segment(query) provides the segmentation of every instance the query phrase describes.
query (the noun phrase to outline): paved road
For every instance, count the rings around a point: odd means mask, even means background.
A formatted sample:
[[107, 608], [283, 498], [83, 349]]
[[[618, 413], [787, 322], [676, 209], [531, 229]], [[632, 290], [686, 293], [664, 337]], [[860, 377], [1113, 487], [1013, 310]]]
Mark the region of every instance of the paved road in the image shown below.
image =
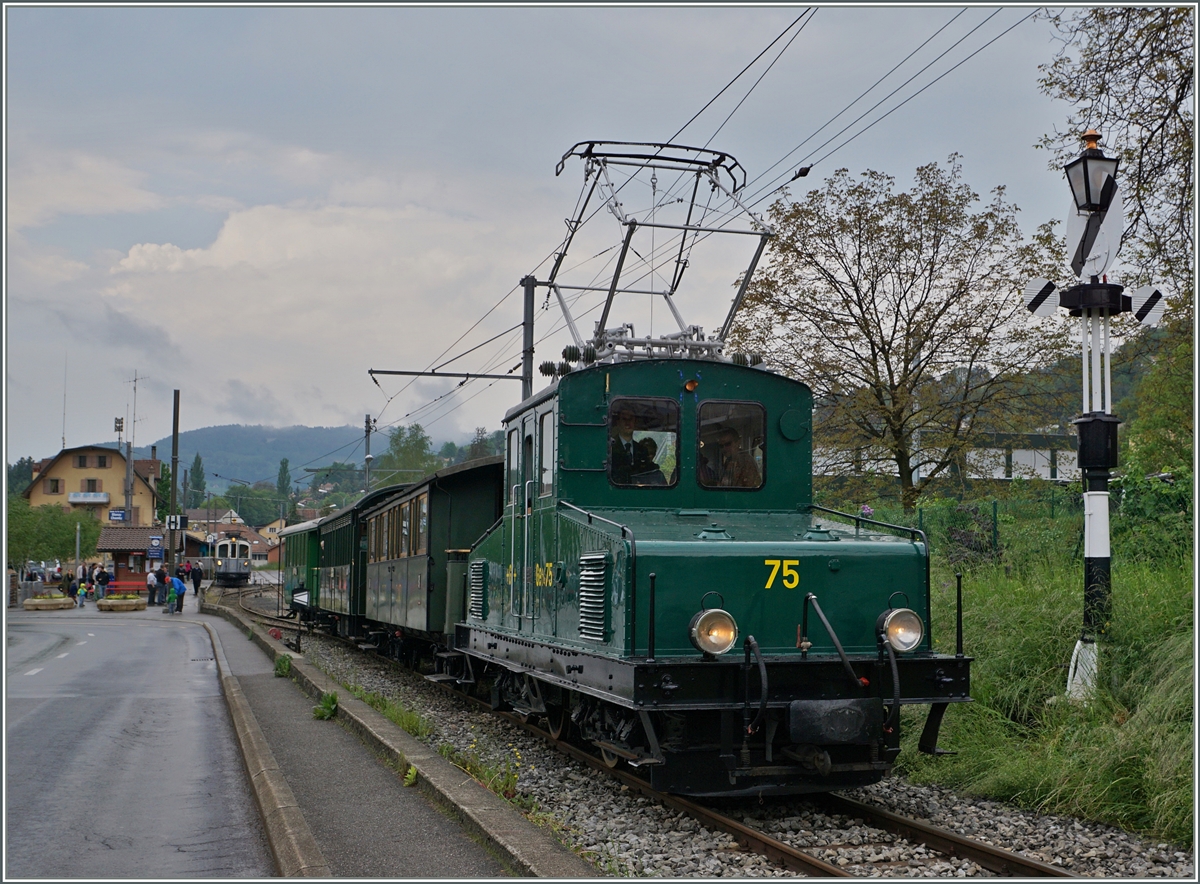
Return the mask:
[[200, 625], [153, 610], [136, 614], [101, 614], [91, 605], [79, 612], [8, 612], [6, 722], [7, 780], [6, 877], [77, 878], [151, 878], [266, 877], [275, 873], [221, 692], [209, 637]]

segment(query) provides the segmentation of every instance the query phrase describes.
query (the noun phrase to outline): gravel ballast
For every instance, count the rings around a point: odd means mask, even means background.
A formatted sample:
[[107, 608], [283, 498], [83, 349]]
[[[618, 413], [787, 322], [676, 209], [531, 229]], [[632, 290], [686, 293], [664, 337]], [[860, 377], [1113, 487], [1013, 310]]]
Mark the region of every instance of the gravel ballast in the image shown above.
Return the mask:
[[[594, 862], [602, 873], [623, 876], [702, 877], [792, 877], [796, 875], [763, 857], [743, 850], [728, 834], [710, 831], [683, 813], [666, 808], [550, 748], [544, 741], [466, 703], [418, 675], [315, 635], [304, 640], [304, 658], [336, 680], [388, 698], [420, 713], [435, 729], [426, 740], [435, 747], [446, 742], [465, 755], [475, 755], [495, 769], [510, 768], [517, 776], [517, 792], [536, 803], [535, 820], [550, 825], [567, 846]], [[1111, 827], [1060, 816], [1039, 815], [998, 802], [961, 796], [939, 787], [910, 784], [898, 776], [845, 795], [1086, 876], [1097, 877], [1195, 877], [1193, 852], [1151, 842]], [[763, 804], [746, 801], [721, 808], [743, 823], [858, 874], [893, 877], [988, 877], [994, 874], [970, 861], [944, 856], [807, 801], [774, 799]]]

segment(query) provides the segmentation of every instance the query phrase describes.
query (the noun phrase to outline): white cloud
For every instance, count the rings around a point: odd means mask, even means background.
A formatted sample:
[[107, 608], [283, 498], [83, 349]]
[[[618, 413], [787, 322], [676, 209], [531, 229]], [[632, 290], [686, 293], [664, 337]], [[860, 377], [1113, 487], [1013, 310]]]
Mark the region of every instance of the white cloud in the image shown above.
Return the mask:
[[29, 152], [9, 169], [8, 226], [10, 231], [43, 225], [62, 215], [96, 215], [126, 212], [142, 212], [159, 208], [166, 203], [161, 196], [140, 186], [146, 175], [107, 158], [74, 151], [39, 151]]

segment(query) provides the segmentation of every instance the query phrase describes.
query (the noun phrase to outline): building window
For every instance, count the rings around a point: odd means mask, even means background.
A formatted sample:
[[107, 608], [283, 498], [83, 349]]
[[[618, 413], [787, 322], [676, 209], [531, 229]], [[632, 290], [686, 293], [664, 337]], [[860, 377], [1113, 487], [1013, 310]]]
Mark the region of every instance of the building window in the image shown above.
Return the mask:
[[45, 489], [45, 493], [50, 494], [62, 494], [62, 485], [60, 479], [52, 478], [46, 481]]
[[104, 469], [108, 467], [108, 456], [102, 455], [97, 456], [97, 464], [98, 468]]
[[87, 455], [76, 455], [76, 464], [78, 468], [86, 468], [88, 465], [88, 460]]
[[91, 493], [99, 492], [99, 483], [97, 479], [85, 479], [86, 484], [85, 491]]

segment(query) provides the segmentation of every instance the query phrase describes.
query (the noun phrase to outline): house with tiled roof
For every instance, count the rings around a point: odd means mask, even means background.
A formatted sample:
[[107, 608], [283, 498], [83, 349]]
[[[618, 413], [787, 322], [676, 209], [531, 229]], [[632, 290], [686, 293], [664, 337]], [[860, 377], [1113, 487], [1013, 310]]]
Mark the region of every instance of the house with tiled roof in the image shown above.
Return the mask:
[[85, 511], [104, 524], [147, 527], [153, 524], [157, 495], [153, 484], [160, 469], [158, 460], [135, 460], [133, 474], [132, 509], [126, 513], [125, 501], [126, 459], [119, 449], [101, 446], [83, 446], [64, 449], [57, 454], [34, 465], [33, 479], [22, 494], [33, 507], [48, 505], [60, 506], [65, 512]]
[[[170, 533], [160, 527], [104, 526], [96, 546], [98, 553], [113, 561], [117, 581], [134, 579], [131, 575], [144, 574], [148, 567], [152, 569], [166, 560]], [[184, 553], [183, 532], [175, 532], [176, 555], [177, 561]]]

